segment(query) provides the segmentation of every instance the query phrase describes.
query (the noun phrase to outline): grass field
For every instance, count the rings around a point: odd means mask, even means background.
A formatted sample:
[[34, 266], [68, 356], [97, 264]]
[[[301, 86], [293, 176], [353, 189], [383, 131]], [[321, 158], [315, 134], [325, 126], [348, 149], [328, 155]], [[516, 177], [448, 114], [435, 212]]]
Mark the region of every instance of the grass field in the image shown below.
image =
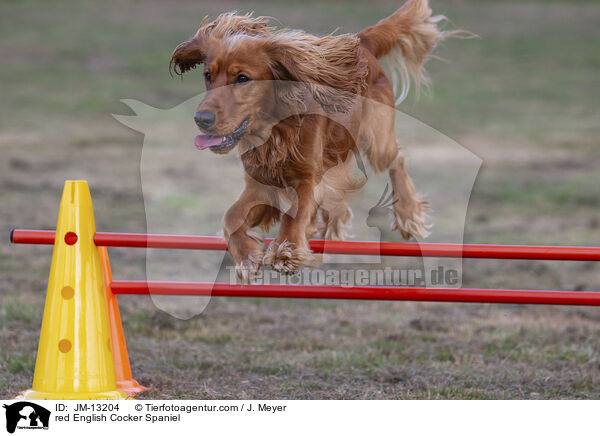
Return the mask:
[[[98, 230], [146, 232], [140, 170], [144, 136], [120, 124], [110, 114], [132, 114], [120, 99], [131, 98], [165, 110], [200, 92], [201, 71], [193, 71], [183, 81], [169, 77], [168, 63], [172, 48], [192, 34], [203, 16], [236, 9], [277, 17], [284, 25], [324, 34], [337, 28], [353, 33], [394, 11], [401, 2], [384, 1], [280, 2], [123, 1], [91, 2], [0, 1], [0, 241], [0, 396], [7, 399], [31, 385], [51, 254], [50, 247], [10, 246], [7, 235], [12, 227], [55, 228], [59, 197], [65, 179], [86, 178], [91, 184]], [[600, 312], [596, 308], [404, 303], [213, 299], [203, 314], [185, 322], [158, 310], [149, 298], [132, 297], [119, 299], [135, 378], [150, 388], [142, 398], [262, 398], [459, 399], [600, 398]], [[412, 96], [399, 108], [458, 142], [484, 160], [471, 197], [465, 230], [465, 243], [600, 245], [600, 119], [598, 115], [600, 54], [600, 4], [590, 1], [431, 1], [434, 11], [448, 16], [456, 26], [475, 32], [480, 38], [446, 41], [428, 67], [434, 83], [432, 92], [418, 100]], [[476, 260], [464, 262], [463, 286], [534, 289], [599, 290], [600, 266], [589, 263]], [[115, 278], [145, 278], [144, 251], [114, 249], [110, 251]], [[227, 156], [214, 175], [225, 174], [217, 187], [235, 197], [239, 184], [236, 160]], [[207, 206], [196, 233], [215, 232], [222, 212]], [[173, 204], [186, 202], [184, 198], [173, 197]]]

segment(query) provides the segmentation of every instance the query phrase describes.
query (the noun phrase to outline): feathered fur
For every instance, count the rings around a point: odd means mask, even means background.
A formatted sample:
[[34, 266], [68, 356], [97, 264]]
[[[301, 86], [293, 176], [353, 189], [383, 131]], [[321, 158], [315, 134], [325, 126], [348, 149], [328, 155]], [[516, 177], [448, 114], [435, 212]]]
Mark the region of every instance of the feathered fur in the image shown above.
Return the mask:
[[438, 43], [447, 37], [452, 35], [456, 31], [443, 31], [437, 26], [447, 18], [442, 15], [433, 16], [426, 0], [408, 2], [393, 14], [383, 19], [373, 26], [369, 26], [359, 33], [359, 37], [377, 58], [384, 58], [390, 66], [395, 91], [398, 86], [398, 76], [400, 76], [400, 94], [396, 101], [397, 105], [406, 98], [410, 89], [411, 77], [415, 84], [417, 92], [422, 85], [427, 85], [429, 80], [424, 68], [425, 61]]

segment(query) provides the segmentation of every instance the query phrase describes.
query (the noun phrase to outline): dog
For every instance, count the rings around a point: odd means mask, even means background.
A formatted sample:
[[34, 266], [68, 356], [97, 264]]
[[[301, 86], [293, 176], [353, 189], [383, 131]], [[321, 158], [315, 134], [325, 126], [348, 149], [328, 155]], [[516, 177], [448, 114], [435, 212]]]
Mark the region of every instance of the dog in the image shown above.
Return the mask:
[[[376, 173], [388, 172], [393, 192], [391, 204], [393, 219], [392, 228], [399, 231], [405, 239], [427, 236], [425, 216], [428, 205], [417, 193], [408, 173], [394, 133], [394, 109], [396, 104], [393, 87], [378, 60], [386, 55], [402, 79], [401, 98], [406, 96], [411, 77], [417, 88], [428, 80], [423, 66], [436, 45], [451, 33], [438, 27], [444, 16], [433, 16], [426, 0], [410, 0], [393, 14], [356, 34], [315, 36], [299, 30], [277, 29], [270, 26], [268, 18], [231, 12], [222, 14], [212, 21], [205, 17], [194, 37], [176, 46], [171, 58], [170, 70], [180, 75], [203, 63], [207, 93], [196, 109], [194, 120], [201, 132], [194, 140], [197, 148], [224, 155], [237, 147], [245, 172], [245, 188], [223, 217], [223, 232], [240, 281], [251, 282], [262, 265], [269, 265], [280, 273], [292, 274], [302, 267], [317, 264], [320, 260], [308, 247], [308, 238], [343, 239], [352, 217], [347, 196], [365, 183], [351, 175], [351, 157], [364, 156]], [[278, 234], [268, 246], [254, 228], [259, 227], [266, 232], [275, 222], [281, 222]], [[282, 205], [282, 192], [291, 206], [286, 210]]]

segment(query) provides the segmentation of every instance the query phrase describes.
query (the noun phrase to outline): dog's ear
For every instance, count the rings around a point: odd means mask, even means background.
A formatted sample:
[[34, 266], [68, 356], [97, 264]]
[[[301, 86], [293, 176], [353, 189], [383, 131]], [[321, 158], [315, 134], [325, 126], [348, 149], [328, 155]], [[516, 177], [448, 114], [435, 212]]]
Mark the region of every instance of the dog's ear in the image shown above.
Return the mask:
[[178, 45], [172, 54], [169, 67], [170, 71], [174, 72], [178, 75], [182, 75], [191, 69], [204, 62], [205, 56], [202, 45], [202, 39], [195, 35], [193, 38]]
[[204, 44], [208, 37], [207, 30], [213, 23], [207, 24], [208, 16], [205, 16], [201, 22], [197, 31], [193, 38], [178, 45], [173, 52], [171, 58], [169, 66], [169, 70], [178, 75], [182, 75], [186, 72], [194, 68], [198, 65], [204, 63], [206, 55]]
[[278, 85], [278, 98], [285, 103], [305, 105], [305, 98], [308, 92], [326, 113], [349, 112], [351, 105], [362, 92], [367, 73], [367, 61], [361, 57], [358, 37], [354, 35], [346, 35], [317, 37], [300, 32], [290, 31], [270, 37], [266, 45], [273, 79], [300, 82], [296, 84]]

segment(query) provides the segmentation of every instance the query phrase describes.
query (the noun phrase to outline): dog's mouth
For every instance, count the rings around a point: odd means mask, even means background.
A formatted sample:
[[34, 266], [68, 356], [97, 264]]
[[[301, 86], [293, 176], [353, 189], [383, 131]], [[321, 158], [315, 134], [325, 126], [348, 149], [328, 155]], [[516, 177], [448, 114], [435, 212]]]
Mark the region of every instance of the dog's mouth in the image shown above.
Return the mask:
[[243, 137], [246, 132], [246, 129], [248, 125], [248, 117], [231, 133], [224, 136], [219, 136], [207, 134], [195, 135], [194, 142], [199, 151], [208, 148], [212, 151], [219, 153], [224, 153], [234, 148], [239, 140]]

